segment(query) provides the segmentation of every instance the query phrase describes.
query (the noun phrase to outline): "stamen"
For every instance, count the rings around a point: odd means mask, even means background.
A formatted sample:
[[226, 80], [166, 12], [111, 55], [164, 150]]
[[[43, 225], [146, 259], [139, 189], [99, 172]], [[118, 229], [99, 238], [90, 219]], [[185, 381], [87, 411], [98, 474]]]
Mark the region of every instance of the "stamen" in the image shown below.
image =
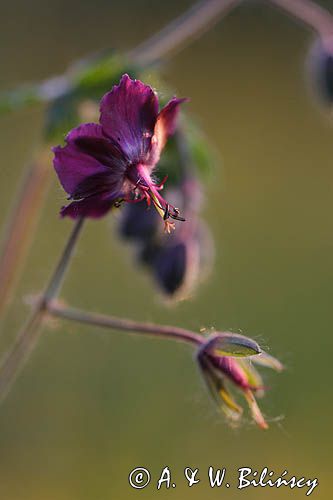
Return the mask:
[[165, 212], [163, 218], [164, 222], [165, 221], [169, 218], [170, 213], [169, 212], [169, 205], [170, 204], [166, 203]]
[[164, 188], [164, 184], [165, 184], [168, 178], [168, 175], [166, 175], [160, 183], [156, 185], [156, 189], [158, 190], [162, 190]]
[[165, 220], [164, 223], [165, 224], [164, 231], [169, 234], [171, 233], [171, 231], [175, 230], [175, 225], [174, 223], [169, 221], [170, 220]]
[[125, 200], [134, 203], [143, 199], [146, 199], [147, 205], [149, 206], [153, 203], [157, 211], [165, 222], [165, 230], [169, 233], [175, 228], [174, 223], [167, 222], [169, 218], [179, 221], [185, 221], [185, 219], [180, 216], [180, 210], [167, 203], [159, 193], [159, 191], [163, 188], [168, 176], [165, 176], [161, 183], [157, 185], [154, 184], [152, 180], [144, 175], [140, 175], [133, 184], [132, 193], [134, 193], [138, 189], [142, 196], [140, 197], [135, 196], [135, 199]]
[[135, 191], [138, 187], [141, 182], [141, 181], [142, 180], [140, 176], [139, 178], [134, 186], [133, 191]]
[[185, 222], [186, 220], [186, 219], [182, 217], [175, 214], [170, 213], [169, 216], [173, 219], [178, 221]]

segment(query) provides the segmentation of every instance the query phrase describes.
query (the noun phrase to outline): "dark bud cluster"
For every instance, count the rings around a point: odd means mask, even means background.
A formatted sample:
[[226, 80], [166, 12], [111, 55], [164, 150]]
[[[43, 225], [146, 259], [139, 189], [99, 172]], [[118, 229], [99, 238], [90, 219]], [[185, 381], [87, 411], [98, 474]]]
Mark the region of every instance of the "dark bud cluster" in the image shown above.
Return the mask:
[[195, 286], [207, 273], [208, 267], [212, 261], [212, 241], [208, 228], [198, 215], [201, 204], [201, 189], [198, 181], [187, 173], [177, 184], [167, 191], [167, 195], [180, 210], [187, 222], [177, 226], [177, 230], [170, 234], [166, 234], [160, 224], [160, 218], [156, 210], [149, 209], [144, 201], [124, 206], [122, 210], [119, 228], [121, 236], [132, 243], [135, 247], [138, 260], [150, 273], [160, 291], [169, 298], [182, 299], [188, 296], [193, 290]]

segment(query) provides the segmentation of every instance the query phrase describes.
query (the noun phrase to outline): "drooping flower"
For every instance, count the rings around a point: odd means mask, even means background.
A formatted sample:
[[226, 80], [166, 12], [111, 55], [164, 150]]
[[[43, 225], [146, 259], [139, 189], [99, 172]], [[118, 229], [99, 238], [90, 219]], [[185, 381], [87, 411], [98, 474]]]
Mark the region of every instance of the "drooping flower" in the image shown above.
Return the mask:
[[145, 199], [148, 205], [153, 204], [159, 214], [164, 220], [168, 233], [173, 226], [169, 219], [184, 220], [179, 214], [179, 210], [166, 202], [160, 193], [164, 182], [157, 184], [152, 175], [168, 137], [175, 131], [180, 104], [187, 100], [173, 98], [158, 112], [158, 98], [152, 88], [138, 80], [132, 80], [126, 73], [121, 79], [120, 83], [102, 98], [100, 106], [100, 123], [86, 123], [70, 131], [66, 138], [66, 146], [54, 148], [54, 166], [64, 190], [69, 194], [70, 204], [62, 208], [61, 214], [72, 218], [87, 217], [99, 218], [104, 215], [114, 206], [118, 206], [122, 201], [133, 202]]
[[265, 390], [262, 378], [252, 363], [269, 367], [277, 371], [281, 371], [283, 367], [279, 361], [263, 351], [259, 347], [254, 341], [241, 335], [227, 332], [213, 335], [199, 350], [197, 357], [200, 368], [209, 389], [215, 401], [222, 410], [230, 423], [234, 425], [239, 424], [243, 411], [242, 407], [237, 403], [229, 390], [228, 385], [232, 385], [240, 390], [248, 404], [253, 418], [260, 428], [267, 429], [268, 425], [257, 403], [255, 396], [260, 397], [264, 395]]

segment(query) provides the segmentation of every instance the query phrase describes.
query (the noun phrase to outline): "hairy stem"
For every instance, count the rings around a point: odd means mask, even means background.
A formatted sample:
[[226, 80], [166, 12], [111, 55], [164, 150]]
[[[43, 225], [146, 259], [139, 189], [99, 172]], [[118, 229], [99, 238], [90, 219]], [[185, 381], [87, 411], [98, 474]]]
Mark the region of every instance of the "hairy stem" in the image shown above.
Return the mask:
[[47, 311], [53, 316], [59, 317], [68, 320], [108, 329], [127, 331], [134, 333], [148, 335], [158, 338], [170, 338], [184, 342], [193, 344], [198, 346], [205, 342], [205, 338], [201, 335], [193, 332], [189, 330], [173, 326], [159, 325], [152, 323], [143, 322], [95, 313], [83, 311], [72, 307], [65, 307], [53, 301], [48, 303], [47, 307]]
[[59, 291], [74, 250], [77, 240], [82, 228], [83, 219], [79, 219], [74, 226], [67, 243], [54, 272], [45, 291], [35, 307], [33, 312], [25, 326], [23, 327], [10, 351], [5, 356], [0, 367], [0, 401], [4, 398], [33, 350], [41, 334], [41, 324], [47, 310], [48, 303], [56, 297]]

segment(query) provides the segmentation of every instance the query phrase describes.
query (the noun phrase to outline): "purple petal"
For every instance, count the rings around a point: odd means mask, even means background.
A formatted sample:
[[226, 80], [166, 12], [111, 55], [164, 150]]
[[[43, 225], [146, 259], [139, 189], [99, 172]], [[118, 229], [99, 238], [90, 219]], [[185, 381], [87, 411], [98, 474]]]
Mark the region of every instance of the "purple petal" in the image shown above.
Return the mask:
[[213, 398], [225, 414], [230, 421], [230, 423], [237, 423], [240, 419], [243, 411], [233, 398], [227, 389], [223, 376], [215, 370], [207, 356], [200, 354], [198, 358], [199, 365], [206, 384]]
[[152, 140], [152, 145], [151, 152], [149, 156], [149, 164], [154, 165], [159, 161], [160, 155], [164, 147], [167, 140], [170, 135], [174, 134], [177, 124], [177, 120], [180, 108], [180, 104], [187, 101], [187, 98], [183, 98], [179, 99], [174, 97], [164, 106], [158, 115], [153, 137]]
[[222, 357], [211, 355], [210, 360], [215, 367], [220, 370], [233, 382], [237, 385], [243, 388], [249, 388], [249, 384], [247, 376], [245, 372], [235, 358], [229, 357]]
[[101, 112], [100, 122], [104, 132], [115, 144], [119, 146], [129, 161], [137, 163], [145, 160], [151, 145], [151, 138], [153, 135], [158, 112], [158, 99], [151, 87], [144, 84], [138, 80], [132, 80], [128, 75], [124, 75], [119, 84], [103, 97], [100, 108]]
[[172, 135], [175, 131], [177, 123], [177, 119], [179, 112], [180, 108], [180, 104], [188, 101], [188, 98], [178, 98], [174, 97], [163, 107], [158, 115], [157, 120], [155, 131], [158, 129], [164, 129], [164, 135], [168, 136]]
[[108, 196], [104, 197], [100, 195], [96, 195], [89, 198], [84, 199], [80, 201], [75, 201], [66, 206], [61, 209], [61, 217], [69, 217], [75, 219], [82, 217], [99, 218], [105, 215], [112, 207], [114, 203], [115, 198]]
[[75, 145], [82, 153], [85, 153], [95, 158], [100, 163], [111, 168], [123, 171], [124, 173], [126, 166], [126, 162], [122, 151], [108, 137], [104, 135], [101, 125], [93, 123], [86, 123], [88, 124], [83, 124], [74, 129], [67, 135], [66, 140], [67, 143]]
[[70, 131], [67, 135], [65, 139], [67, 143], [75, 143], [76, 140], [84, 138], [106, 139], [102, 128], [100, 124], [94, 123], [86, 123], [78, 126]]
[[[64, 147], [56, 147], [53, 149], [54, 153], [54, 166], [60, 181], [66, 192], [74, 197], [80, 197], [94, 194], [97, 192], [103, 192], [108, 188], [110, 184], [119, 186], [122, 181], [122, 177], [124, 169], [124, 164], [121, 153], [116, 149], [104, 135], [101, 126], [96, 124], [84, 124], [72, 130], [66, 138], [67, 145]], [[88, 187], [91, 178], [91, 188]], [[84, 194], [81, 190], [84, 185]]]

